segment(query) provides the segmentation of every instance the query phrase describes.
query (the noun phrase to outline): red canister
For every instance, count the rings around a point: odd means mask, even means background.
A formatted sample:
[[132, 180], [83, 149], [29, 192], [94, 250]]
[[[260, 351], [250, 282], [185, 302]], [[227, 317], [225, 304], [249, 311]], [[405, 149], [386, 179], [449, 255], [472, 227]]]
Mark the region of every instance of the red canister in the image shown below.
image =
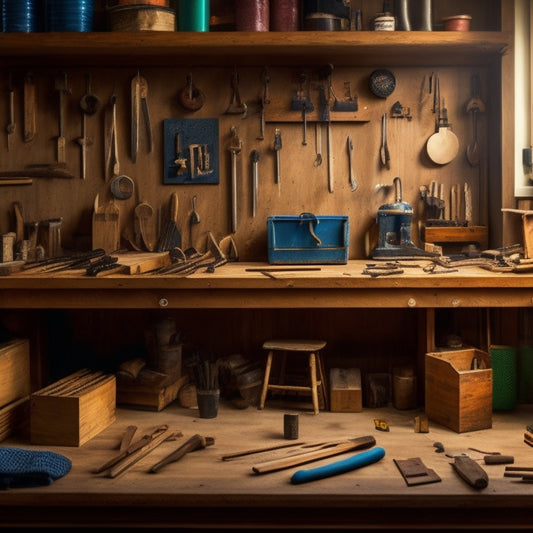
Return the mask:
[[269, 31], [270, 7], [269, 0], [235, 0], [235, 26], [237, 31], [245, 31], [256, 32]]
[[299, 0], [270, 0], [270, 31], [299, 31]]

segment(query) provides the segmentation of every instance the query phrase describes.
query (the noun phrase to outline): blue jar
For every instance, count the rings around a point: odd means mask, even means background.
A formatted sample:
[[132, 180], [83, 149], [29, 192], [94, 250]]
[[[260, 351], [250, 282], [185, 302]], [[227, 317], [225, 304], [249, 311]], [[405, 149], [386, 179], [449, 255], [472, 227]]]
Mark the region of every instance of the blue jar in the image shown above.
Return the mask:
[[10, 33], [13, 32], [34, 32], [38, 31], [38, 4], [39, 0], [1, 0], [2, 28], [2, 32]]
[[94, 15], [94, 0], [46, 0], [46, 31], [51, 32], [89, 32], [93, 31]]

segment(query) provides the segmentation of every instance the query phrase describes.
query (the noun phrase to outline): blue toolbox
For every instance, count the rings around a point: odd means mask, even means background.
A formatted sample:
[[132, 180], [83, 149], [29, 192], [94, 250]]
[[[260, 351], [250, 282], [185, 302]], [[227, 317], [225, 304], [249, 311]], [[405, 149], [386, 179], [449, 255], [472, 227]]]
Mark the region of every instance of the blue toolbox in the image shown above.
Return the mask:
[[349, 236], [349, 221], [347, 215], [325, 215], [317, 216], [311, 213], [303, 213], [299, 215], [279, 215], [267, 217], [268, 243], [268, 263], [273, 264], [346, 264], [348, 260]]

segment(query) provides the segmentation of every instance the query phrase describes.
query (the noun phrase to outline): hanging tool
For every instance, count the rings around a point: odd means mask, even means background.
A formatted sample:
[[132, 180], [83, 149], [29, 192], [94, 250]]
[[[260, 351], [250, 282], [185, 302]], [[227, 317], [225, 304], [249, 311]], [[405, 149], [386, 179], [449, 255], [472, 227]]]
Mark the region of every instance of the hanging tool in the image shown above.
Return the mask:
[[348, 136], [347, 139], [348, 163], [349, 161], [349, 180], [352, 192], [358, 189], [358, 185], [354, 175], [353, 168], [353, 148], [354, 150], [353, 142], [351, 136]]
[[479, 92], [479, 81], [478, 76], [474, 74], [471, 79], [472, 95], [466, 106], [466, 112], [472, 113], [473, 129], [473, 141], [467, 147], [466, 152], [467, 160], [472, 167], [478, 166], [480, 161], [479, 154], [479, 145], [477, 135], [477, 127], [478, 113], [482, 113], [485, 112], [485, 103], [480, 99]]
[[82, 179], [86, 178], [87, 147], [93, 144], [92, 139], [87, 136], [87, 116], [96, 114], [100, 106], [100, 101], [98, 97], [91, 92], [91, 75], [87, 73], [86, 80], [86, 93], [80, 98], [80, 105], [82, 116], [82, 136], [76, 140], [81, 148], [81, 175]]
[[255, 217], [256, 213], [258, 197], [258, 163], [260, 158], [260, 154], [257, 150], [253, 150], [250, 154], [252, 165], [252, 216]]
[[37, 105], [35, 85], [33, 74], [29, 72], [24, 75], [24, 89], [23, 87], [24, 95], [24, 142], [28, 142], [32, 141], [36, 133], [36, 123]]
[[57, 140], [57, 163], [66, 164], [66, 139], [64, 135], [64, 97], [71, 94], [71, 92], [68, 88], [67, 79], [67, 75], [65, 71], [60, 72], [60, 79], [56, 81], [56, 90], [59, 95], [59, 134]]
[[385, 112], [382, 116], [382, 141], [380, 149], [380, 161], [382, 166], [390, 170], [390, 154], [387, 141], [387, 115]]
[[175, 248], [182, 248], [182, 237], [178, 225], [178, 215], [179, 199], [177, 193], [173, 192], [170, 197], [168, 218], [167, 218], [162, 231], [161, 230], [156, 248], [157, 252], [169, 251]]
[[327, 138], [326, 142], [327, 146], [327, 166], [328, 188], [329, 192], [332, 193], [334, 189], [332, 166], [331, 136], [330, 127], [330, 123], [329, 100], [326, 94], [326, 87], [322, 84], [319, 88], [320, 94], [320, 115], [319, 119], [321, 123], [326, 123], [326, 132]]
[[316, 156], [313, 165], [316, 167], [322, 165], [322, 154], [321, 156], [322, 148], [322, 132], [321, 125], [317, 122], [315, 122], [315, 148]]
[[149, 472], [156, 473], [165, 466], [171, 463], [176, 462], [188, 453], [194, 451], [203, 449], [214, 444], [215, 440], [213, 437], [204, 437], [198, 434], [196, 434], [189, 439], [173, 452], [165, 457], [150, 468]]
[[358, 111], [358, 98], [351, 95], [351, 87], [349, 81], [344, 81], [344, 100], [338, 100], [334, 93], [332, 85], [330, 83], [330, 91], [334, 98], [334, 102], [332, 108], [333, 111], [346, 112], [353, 112]]
[[192, 73], [189, 73], [186, 78], [186, 85], [179, 91], [178, 96], [179, 103], [186, 109], [192, 111], [196, 111], [200, 109], [204, 106], [205, 100], [205, 94], [195, 86], [193, 82]]
[[12, 136], [16, 130], [15, 115], [14, 90], [12, 82], [12, 75], [10, 72], [9, 77], [8, 85], [9, 105], [9, 122], [6, 127], [7, 137], [7, 150], [10, 150]]
[[190, 214], [189, 223], [189, 239], [190, 247], [193, 247], [193, 240], [192, 236], [193, 230], [193, 226], [199, 224], [201, 220], [196, 208], [196, 204], [197, 196], [193, 194], [191, 201], [192, 206], [192, 210]]
[[148, 84], [146, 79], [138, 72], [131, 82], [131, 152], [132, 162], [136, 163], [137, 154], [139, 146], [139, 138], [140, 134], [139, 129], [141, 118], [141, 114], [145, 125], [146, 133], [146, 137], [148, 145], [148, 152], [152, 152], [152, 131], [150, 121], [147, 98], [148, 94]]
[[447, 164], [453, 160], [457, 154], [459, 146], [459, 142], [457, 137], [450, 128], [451, 124], [449, 124], [447, 110], [443, 98], [441, 103], [440, 82], [437, 76], [435, 83], [435, 95], [437, 117], [436, 126], [436, 133], [430, 136], [426, 144], [427, 153], [430, 159], [435, 163], [441, 165]]
[[116, 113], [117, 99], [115, 92], [113, 90], [105, 117], [105, 160], [106, 164], [105, 173], [106, 182], [111, 177], [117, 177], [120, 173], [118, 155], [118, 141]]
[[281, 132], [279, 128], [276, 128], [274, 138], [274, 150], [276, 154], [276, 163], [275, 178], [275, 182], [278, 186], [278, 195], [281, 191], [281, 169], [280, 152], [282, 148], [282, 143]]
[[234, 70], [231, 79], [232, 97], [228, 106], [224, 114], [241, 114], [244, 116], [241, 118], [245, 118], [247, 114], [247, 107], [246, 103], [242, 102], [240, 97], [239, 88], [239, 76], [236, 70]]
[[314, 106], [309, 95], [308, 80], [305, 73], [301, 73], [299, 77], [299, 89], [295, 93], [292, 100], [291, 109], [303, 112], [302, 113], [303, 134], [302, 145], [307, 145], [307, 113], [314, 111]]
[[261, 79], [263, 83], [263, 94], [260, 100], [261, 115], [260, 126], [260, 133], [257, 139], [260, 140], [264, 140], [265, 120], [265, 106], [270, 103], [268, 96], [268, 86], [270, 79], [267, 66], [266, 68], [265, 66], [262, 72]]
[[231, 154], [231, 228], [232, 233], [235, 233], [237, 229], [237, 158], [242, 149], [242, 142], [239, 138], [237, 130], [235, 126], [232, 126], [230, 130], [231, 136], [231, 140], [229, 150]]

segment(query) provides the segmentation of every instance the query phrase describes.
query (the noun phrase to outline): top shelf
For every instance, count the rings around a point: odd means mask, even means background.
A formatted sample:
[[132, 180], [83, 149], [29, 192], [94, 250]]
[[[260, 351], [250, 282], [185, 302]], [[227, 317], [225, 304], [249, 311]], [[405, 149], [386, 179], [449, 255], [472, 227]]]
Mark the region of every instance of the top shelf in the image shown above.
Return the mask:
[[59, 63], [92, 66], [116, 65], [132, 66], [146, 65], [163, 66], [180, 64], [189, 66], [229, 66], [237, 64], [247, 66], [278, 65], [282, 66], [332, 64], [339, 66], [444, 66], [488, 65], [505, 53], [513, 41], [512, 32], [427, 32], [417, 31], [409, 32], [339, 31], [335, 32], [313, 31], [287, 32], [175, 32], [144, 31], [136, 32], [42, 33], [0, 33], [0, 61], [5, 65], [55, 65]]

